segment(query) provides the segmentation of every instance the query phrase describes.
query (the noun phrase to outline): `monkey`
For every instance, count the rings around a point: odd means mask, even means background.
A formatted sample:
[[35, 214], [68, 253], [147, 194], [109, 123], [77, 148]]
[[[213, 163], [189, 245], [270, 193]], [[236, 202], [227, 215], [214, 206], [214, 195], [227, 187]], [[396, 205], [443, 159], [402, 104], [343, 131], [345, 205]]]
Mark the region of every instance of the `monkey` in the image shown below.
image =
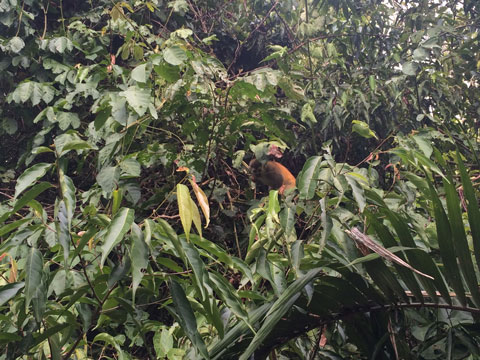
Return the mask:
[[258, 182], [268, 186], [272, 189], [278, 190], [281, 195], [285, 190], [290, 189], [296, 186], [296, 179], [292, 174], [286, 167], [279, 163], [274, 161], [267, 161], [264, 165], [256, 159], [252, 159], [249, 164], [249, 166], [252, 176], [252, 180], [257, 183]]

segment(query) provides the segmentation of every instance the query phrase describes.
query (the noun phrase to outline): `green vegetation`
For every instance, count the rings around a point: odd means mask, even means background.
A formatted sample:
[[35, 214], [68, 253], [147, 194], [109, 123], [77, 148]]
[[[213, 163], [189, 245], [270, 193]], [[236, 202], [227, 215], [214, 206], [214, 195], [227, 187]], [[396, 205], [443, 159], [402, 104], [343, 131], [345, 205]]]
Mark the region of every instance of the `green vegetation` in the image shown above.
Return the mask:
[[[0, 0], [0, 359], [252, 359], [334, 359], [480, 359], [480, 236], [478, 132], [480, 111], [480, 5], [475, 1], [286, 0], [282, 1], [142, 0]], [[254, 191], [245, 165], [254, 157], [277, 159], [297, 176], [297, 190], [283, 194], [260, 187]]]

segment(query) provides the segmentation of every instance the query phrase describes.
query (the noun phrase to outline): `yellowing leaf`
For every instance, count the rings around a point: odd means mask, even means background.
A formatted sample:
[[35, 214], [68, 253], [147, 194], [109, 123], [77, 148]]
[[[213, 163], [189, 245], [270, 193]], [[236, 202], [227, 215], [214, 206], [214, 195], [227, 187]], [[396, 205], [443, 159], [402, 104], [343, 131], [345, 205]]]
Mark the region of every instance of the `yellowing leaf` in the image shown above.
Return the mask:
[[195, 177], [193, 175], [193, 180], [190, 180], [191, 185], [201, 209], [205, 217], [206, 225], [205, 223], [205, 228], [209, 225], [210, 217], [210, 211], [209, 206], [208, 199], [206, 195], [201, 188], [197, 185], [195, 181]]
[[182, 184], [177, 184], [177, 199], [179, 211], [179, 214], [181, 221], [187, 240], [189, 240], [190, 231], [193, 219], [191, 209], [191, 199], [188, 187]]

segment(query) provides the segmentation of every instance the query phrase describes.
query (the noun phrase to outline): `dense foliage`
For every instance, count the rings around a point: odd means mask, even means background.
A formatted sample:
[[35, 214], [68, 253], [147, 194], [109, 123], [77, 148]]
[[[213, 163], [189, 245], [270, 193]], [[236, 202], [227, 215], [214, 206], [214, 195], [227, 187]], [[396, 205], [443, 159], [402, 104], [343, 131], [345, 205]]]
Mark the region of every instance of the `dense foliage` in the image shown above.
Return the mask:
[[[0, 0], [0, 182], [0, 359], [96, 359], [100, 358], [141, 359], [349, 359], [480, 359], [480, 290], [480, 212], [478, 204], [478, 142], [480, 47], [480, 6], [474, 1], [279, 0], [274, 1], [146, 0]], [[278, 159], [297, 176], [297, 190], [283, 194], [250, 184], [246, 164], [252, 157]]]

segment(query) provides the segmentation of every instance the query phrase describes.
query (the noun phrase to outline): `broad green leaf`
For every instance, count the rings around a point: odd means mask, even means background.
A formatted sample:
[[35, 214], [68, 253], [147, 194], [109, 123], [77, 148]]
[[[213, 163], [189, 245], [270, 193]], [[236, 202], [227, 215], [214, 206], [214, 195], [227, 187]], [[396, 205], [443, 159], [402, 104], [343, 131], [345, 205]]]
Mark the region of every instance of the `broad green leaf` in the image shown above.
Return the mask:
[[187, 39], [188, 37], [192, 36], [193, 32], [191, 29], [181, 28], [183, 29], [179, 29], [174, 32], [175, 35], [178, 36], [183, 39]]
[[135, 303], [135, 294], [138, 287], [144, 275], [143, 271], [147, 269], [148, 263], [148, 248], [144, 240], [143, 234], [140, 228], [137, 224], [133, 223], [132, 226], [132, 239], [133, 239], [131, 251], [132, 273], [132, 302]]
[[297, 187], [299, 190], [301, 199], [309, 200], [313, 198], [317, 186], [321, 164], [322, 156], [316, 156], [308, 159], [304, 165], [302, 170], [298, 177], [298, 182]]
[[[124, 261], [121, 261], [115, 264], [108, 278], [107, 284], [110, 289], [114, 287], [121, 280], [125, 278], [130, 271], [131, 269], [131, 261], [130, 257], [126, 257], [125, 256]], [[99, 322], [101, 322], [100, 319]]]
[[17, 180], [15, 190], [15, 194], [14, 198], [16, 199], [19, 194], [29, 187], [36, 181], [45, 175], [45, 173], [54, 165], [47, 163], [38, 163], [29, 168], [22, 173]]
[[146, 88], [141, 88], [137, 86], [130, 86], [126, 91], [120, 92], [121, 96], [125, 97], [127, 102], [139, 116], [144, 115], [148, 108], [151, 100], [150, 89]]
[[41, 322], [46, 309], [47, 295], [47, 291], [43, 277], [43, 275], [39, 282], [35, 286], [35, 290], [32, 299], [31, 298], [33, 312], [35, 319], [37, 323]]
[[188, 242], [181, 238], [180, 237], [182, 249], [184, 249], [188, 262], [194, 273], [194, 283], [196, 288], [201, 296], [201, 302], [205, 310], [205, 314], [210, 321], [218, 330], [220, 337], [223, 337], [223, 323], [221, 320], [220, 315], [215, 296], [213, 296], [213, 289], [204, 263], [202, 260], [198, 251], [191, 242]]
[[26, 101], [31, 100], [33, 106], [38, 105], [42, 99], [47, 105], [53, 100], [54, 96], [55, 90], [52, 86], [32, 81], [26, 81], [17, 86], [17, 87], [11, 95], [13, 100], [17, 103], [25, 103]]
[[60, 36], [55, 38], [54, 38], [49, 41], [48, 46], [49, 50], [54, 53], [64, 53], [66, 49], [70, 51], [73, 50], [73, 42], [68, 38], [64, 36]]
[[254, 352], [272, 331], [278, 322], [293, 305], [300, 295], [302, 290], [308, 283], [314, 279], [321, 270], [319, 267], [311, 270], [303, 276], [294, 281], [287, 289], [274, 303], [266, 315], [264, 322], [243, 354], [240, 356], [239, 360], [248, 360]]
[[153, 338], [153, 342], [157, 358], [162, 359], [166, 357], [168, 352], [173, 348], [174, 343], [172, 334], [168, 330], [165, 326], [160, 332], [158, 330], [155, 334]]
[[282, 227], [284, 231], [285, 236], [288, 243], [291, 243], [297, 240], [297, 236], [295, 228], [295, 207], [291, 206], [287, 206], [281, 210], [279, 218]]
[[134, 210], [126, 208], [121, 208], [112, 220], [108, 227], [107, 226], [106, 232], [101, 249], [102, 255], [100, 264], [102, 268], [108, 255], [112, 250], [115, 245], [119, 243], [130, 228], [133, 222], [134, 218]]
[[70, 249], [70, 245], [71, 241], [70, 230], [68, 219], [68, 213], [65, 205], [65, 201], [63, 200], [59, 203], [58, 216], [57, 231], [58, 241], [63, 249], [64, 258], [64, 262], [66, 265], [68, 260]]
[[98, 183], [101, 187], [103, 191], [109, 194], [115, 189], [117, 188], [119, 182], [120, 174], [120, 170], [118, 166], [108, 166], [103, 168], [97, 175], [96, 179]]
[[166, 62], [172, 65], [176, 66], [181, 64], [185, 61], [187, 60], [187, 56], [184, 50], [178, 46], [171, 46], [173, 47], [166, 48], [163, 52], [163, 56]]
[[122, 178], [126, 177], [124, 176], [131, 177], [139, 177], [141, 173], [141, 166], [139, 162], [136, 159], [132, 158], [128, 158], [121, 161], [119, 165], [123, 173], [122, 174]]
[[420, 48], [415, 49], [413, 53], [413, 59], [417, 61], [422, 61], [428, 58], [430, 53], [429, 52], [428, 50], [422, 47], [418, 47]]
[[70, 177], [64, 174], [63, 170], [59, 170], [59, 178], [60, 186], [62, 193], [63, 200], [65, 204], [67, 214], [68, 224], [68, 230], [70, 231], [71, 224], [73, 217], [74, 212], [76, 208], [76, 190], [72, 180]]
[[182, 287], [182, 286], [173, 280], [169, 283], [174, 305], [178, 315], [177, 319], [185, 333], [192, 342], [192, 343], [199, 352], [203, 359], [208, 359], [210, 358], [204, 342], [198, 330], [195, 315]]
[[33, 247], [29, 248], [26, 260], [25, 273], [25, 307], [27, 310], [32, 300], [36, 295], [37, 289], [42, 281], [43, 275], [43, 257], [41, 253], [38, 249]]
[[95, 149], [97, 148], [88, 142], [81, 139], [76, 133], [72, 131], [72, 132], [62, 134], [56, 137], [54, 141], [56, 151], [59, 157], [66, 155], [69, 151], [74, 150]]
[[352, 131], [356, 133], [365, 138], [370, 138], [374, 137], [375, 139], [379, 139], [378, 138], [374, 131], [370, 129], [369, 125], [367, 123], [357, 120], [353, 120], [352, 123]]
[[18, 124], [16, 120], [17, 119], [9, 118], [3, 118], [1, 122], [0, 128], [4, 130], [7, 134], [12, 135], [16, 133], [18, 129]]
[[8, 48], [14, 53], [18, 53], [25, 47], [25, 43], [22, 38], [21, 38], [17, 36], [13, 36], [8, 43]]
[[409, 75], [413, 76], [416, 75], [417, 69], [418, 69], [418, 65], [416, 63], [412, 62], [406, 62], [402, 64], [402, 71], [405, 75]]
[[110, 116], [112, 112], [112, 108], [110, 107], [108, 107], [99, 111], [98, 111], [97, 115], [94, 121], [95, 130], [97, 130], [97, 131], [102, 128], [107, 120]]
[[80, 125], [80, 119], [77, 113], [60, 111], [56, 113], [57, 122], [58, 120], [59, 127], [61, 130], [65, 130], [71, 127], [75, 129], [77, 129]]
[[353, 176], [349, 174], [348, 173], [345, 177], [346, 180], [350, 186], [351, 187], [354, 198], [358, 205], [360, 212], [364, 212], [363, 211], [366, 205], [366, 200], [363, 187], [358, 183], [356, 178]]
[[25, 282], [18, 282], [14, 283], [10, 283], [6, 285], [2, 286], [0, 286], [0, 306], [2, 306], [11, 299], [15, 297], [20, 290], [25, 286]]
[[317, 119], [315, 117], [312, 106], [313, 105], [308, 102], [303, 105], [301, 113], [301, 121], [304, 122], [311, 124], [309, 125], [315, 124], [317, 123]]
[[133, 69], [131, 73], [131, 78], [136, 81], [139, 82], [144, 83], [147, 81], [146, 64], [141, 64]]

